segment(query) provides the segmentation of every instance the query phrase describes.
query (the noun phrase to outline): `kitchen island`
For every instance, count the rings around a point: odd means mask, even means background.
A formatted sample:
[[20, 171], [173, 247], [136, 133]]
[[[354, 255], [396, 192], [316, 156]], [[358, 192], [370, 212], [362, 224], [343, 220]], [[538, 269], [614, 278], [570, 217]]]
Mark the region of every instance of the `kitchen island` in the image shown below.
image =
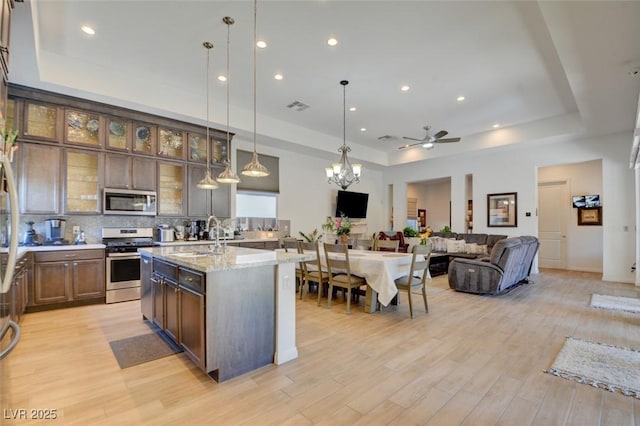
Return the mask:
[[206, 373], [216, 381], [221, 382], [271, 363], [280, 364], [298, 357], [295, 339], [295, 264], [301, 260], [308, 260], [311, 256], [229, 246], [217, 254], [208, 248], [203, 250], [189, 246], [165, 246], [140, 249], [142, 290], [141, 305], [143, 317], [156, 324], [168, 336], [183, 348], [188, 356]]

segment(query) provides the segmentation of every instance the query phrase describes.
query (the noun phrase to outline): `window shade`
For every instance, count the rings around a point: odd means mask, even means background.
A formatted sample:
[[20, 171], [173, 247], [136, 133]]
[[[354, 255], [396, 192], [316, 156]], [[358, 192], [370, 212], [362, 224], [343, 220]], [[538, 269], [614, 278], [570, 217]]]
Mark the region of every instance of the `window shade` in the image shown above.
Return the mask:
[[417, 219], [417, 198], [408, 198], [407, 201], [407, 218], [410, 219]]
[[237, 150], [236, 154], [237, 164], [236, 170], [241, 180], [237, 185], [237, 190], [275, 193], [279, 193], [279, 158], [258, 153], [260, 163], [266, 167], [271, 174], [266, 177], [250, 177], [241, 174], [243, 167], [252, 160], [253, 152], [240, 150]]

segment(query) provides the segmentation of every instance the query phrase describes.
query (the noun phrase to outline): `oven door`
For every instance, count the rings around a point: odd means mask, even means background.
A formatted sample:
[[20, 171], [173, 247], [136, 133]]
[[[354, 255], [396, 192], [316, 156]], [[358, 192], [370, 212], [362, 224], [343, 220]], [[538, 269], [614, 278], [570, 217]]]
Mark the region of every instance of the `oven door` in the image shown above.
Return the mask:
[[113, 253], [107, 254], [106, 261], [106, 290], [114, 290], [140, 286], [140, 253]]

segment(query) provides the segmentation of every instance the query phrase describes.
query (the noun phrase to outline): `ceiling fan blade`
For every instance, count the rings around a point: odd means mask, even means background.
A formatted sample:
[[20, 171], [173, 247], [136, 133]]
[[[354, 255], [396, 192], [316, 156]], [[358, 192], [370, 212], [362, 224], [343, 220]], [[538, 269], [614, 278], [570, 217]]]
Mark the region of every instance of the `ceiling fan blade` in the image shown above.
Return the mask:
[[[423, 143], [423, 141], [419, 141], [418, 143], [410, 144], [403, 145], [398, 147], [399, 150], [401, 150], [409, 148], [420, 145], [424, 144]], [[412, 139], [415, 140], [417, 139]]]
[[459, 137], [455, 138], [453, 138], [439, 139], [435, 140], [434, 143], [449, 143], [458, 142], [462, 139]]
[[433, 135], [433, 136], [435, 139], [439, 139], [447, 135], [449, 133], [445, 130], [442, 130]]
[[409, 137], [404, 137], [403, 135], [403, 139], [417, 141], [422, 142], [426, 140], [427, 139], [420, 139]]

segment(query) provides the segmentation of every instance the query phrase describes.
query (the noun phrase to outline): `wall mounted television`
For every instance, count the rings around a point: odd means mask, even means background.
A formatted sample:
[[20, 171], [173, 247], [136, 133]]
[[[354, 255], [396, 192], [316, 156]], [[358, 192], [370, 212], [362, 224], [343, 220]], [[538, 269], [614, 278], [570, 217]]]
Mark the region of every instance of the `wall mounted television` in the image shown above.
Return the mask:
[[588, 208], [601, 207], [599, 195], [584, 195], [580, 196], [572, 196], [572, 204], [574, 208]]
[[338, 190], [336, 208], [335, 217], [339, 217], [342, 215], [346, 216], [350, 218], [359, 219], [366, 218], [369, 194], [365, 193], [354, 192]]

